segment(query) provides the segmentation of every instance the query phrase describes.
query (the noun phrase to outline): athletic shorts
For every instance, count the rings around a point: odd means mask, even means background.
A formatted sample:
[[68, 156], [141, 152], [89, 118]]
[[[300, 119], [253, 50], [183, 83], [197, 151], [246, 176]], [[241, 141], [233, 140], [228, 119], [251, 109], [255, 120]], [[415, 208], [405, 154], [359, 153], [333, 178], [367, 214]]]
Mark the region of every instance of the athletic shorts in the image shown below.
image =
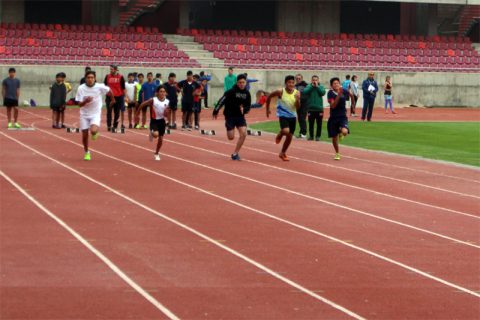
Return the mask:
[[169, 108], [173, 111], [176, 111], [178, 108], [178, 104], [177, 102], [175, 103], [170, 102]]
[[65, 110], [65, 105], [61, 105], [63, 106], [50, 106], [50, 109], [52, 109], [52, 111], [56, 112], [60, 112]]
[[192, 103], [188, 103], [182, 102], [182, 104], [181, 111], [184, 112], [192, 112], [193, 110], [193, 101]]
[[350, 132], [348, 124], [348, 118], [346, 117], [333, 117], [329, 118], [327, 124], [328, 134], [329, 138], [332, 138], [336, 136], [340, 133], [341, 129], [342, 128], [346, 128], [350, 134]]
[[135, 108], [135, 104], [136, 106], [135, 102], [129, 102], [127, 108], [130, 109]]
[[93, 125], [100, 127], [101, 117], [101, 113], [97, 113], [96, 115], [80, 115], [80, 129], [83, 130], [87, 130]]
[[200, 102], [194, 102], [193, 105], [193, 112], [200, 113], [201, 111], [201, 106]]
[[281, 117], [280, 116], [279, 121], [281, 129], [289, 128], [290, 133], [293, 135], [296, 129], [297, 118], [293, 118]]
[[4, 100], [4, 104], [3, 105], [7, 107], [14, 107], [18, 106], [18, 100], [14, 99], [5, 98]]
[[225, 117], [225, 126], [228, 132], [229, 131], [236, 129], [234, 128], [246, 127], [247, 125], [245, 118], [246, 117], [240, 116], [238, 117]]
[[165, 134], [166, 124], [165, 119], [151, 119], [150, 123], [150, 127], [149, 127], [152, 132], [158, 131], [160, 136], [162, 136]]

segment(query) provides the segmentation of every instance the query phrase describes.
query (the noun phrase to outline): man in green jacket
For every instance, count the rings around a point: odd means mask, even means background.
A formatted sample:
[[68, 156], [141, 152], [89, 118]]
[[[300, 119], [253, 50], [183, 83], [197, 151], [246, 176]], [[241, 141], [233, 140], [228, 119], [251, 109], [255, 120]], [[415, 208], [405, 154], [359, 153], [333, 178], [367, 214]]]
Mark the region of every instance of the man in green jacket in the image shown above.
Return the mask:
[[224, 80], [224, 92], [225, 92], [233, 88], [237, 81], [237, 78], [235, 74], [233, 74], [233, 67], [229, 67], [228, 70], [228, 76], [227, 74]]
[[321, 136], [323, 113], [323, 97], [326, 93], [325, 89], [319, 82], [319, 78], [317, 75], [313, 75], [310, 83], [303, 91], [302, 95], [305, 95], [306, 102], [308, 110], [309, 134], [309, 140], [314, 140], [314, 126], [316, 121], [317, 127], [317, 132], [316, 130], [315, 140], [319, 141]]

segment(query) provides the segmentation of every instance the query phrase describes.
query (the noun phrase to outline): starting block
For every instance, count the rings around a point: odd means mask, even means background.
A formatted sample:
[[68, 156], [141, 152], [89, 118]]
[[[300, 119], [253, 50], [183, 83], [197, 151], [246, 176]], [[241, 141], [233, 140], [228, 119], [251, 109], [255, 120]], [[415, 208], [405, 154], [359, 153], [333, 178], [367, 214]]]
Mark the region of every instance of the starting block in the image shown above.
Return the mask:
[[8, 130], [15, 131], [33, 131], [36, 129], [32, 127], [22, 127], [20, 128], [8, 128]]
[[248, 129], [247, 131], [247, 135], [256, 136], [261, 136], [262, 134], [262, 132], [261, 131]]
[[125, 132], [125, 128], [119, 128], [121, 129], [113, 128], [111, 129], [111, 133], [118, 133], [125, 134], [126, 130]]
[[201, 131], [200, 131], [202, 135], [216, 135], [216, 134], [215, 130], [207, 130], [201, 129]]
[[66, 128], [67, 133], [78, 133], [80, 132], [80, 128]]

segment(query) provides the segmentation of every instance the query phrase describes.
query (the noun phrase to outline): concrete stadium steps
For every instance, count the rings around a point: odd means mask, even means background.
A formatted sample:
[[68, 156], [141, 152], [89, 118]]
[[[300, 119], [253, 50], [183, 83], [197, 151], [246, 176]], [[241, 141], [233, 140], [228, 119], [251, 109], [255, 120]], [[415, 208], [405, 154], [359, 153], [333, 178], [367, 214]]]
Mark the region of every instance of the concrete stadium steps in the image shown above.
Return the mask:
[[186, 53], [190, 58], [196, 61], [204, 68], [224, 68], [224, 61], [213, 56], [213, 53], [204, 49], [202, 44], [195, 42], [193, 36], [174, 35], [168, 34], [163, 35], [167, 42], [173, 44], [177, 49], [182, 51]]

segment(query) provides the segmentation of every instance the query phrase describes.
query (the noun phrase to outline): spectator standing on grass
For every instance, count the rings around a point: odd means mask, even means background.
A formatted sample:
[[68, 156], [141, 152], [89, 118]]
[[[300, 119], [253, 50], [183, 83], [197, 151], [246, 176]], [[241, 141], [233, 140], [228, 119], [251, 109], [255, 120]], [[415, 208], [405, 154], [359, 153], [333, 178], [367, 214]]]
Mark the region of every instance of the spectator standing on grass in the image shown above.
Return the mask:
[[[142, 98], [143, 98], [142, 86], [144, 82], [144, 74], [142, 73], [138, 73], [137, 76], [138, 81], [136, 83], [136, 101], [137, 103], [135, 109], [135, 114], [137, 110], [139, 105], [143, 102]], [[134, 118], [134, 127], [135, 129], [139, 129], [141, 125], [140, 124], [140, 119], [135, 117]], [[146, 110], [144, 114], [144, 112], [142, 112], [142, 124], [146, 124]]]
[[177, 86], [176, 78], [176, 74], [174, 73], [170, 73], [168, 79], [168, 81], [165, 86], [166, 88], [167, 94], [167, 98], [169, 101], [169, 106], [170, 110], [167, 121], [169, 124], [169, 128], [172, 129], [177, 129], [176, 120], [176, 113], [178, 106], [178, 95], [179, 89]]
[[[142, 83], [141, 92], [141, 102], [146, 101], [152, 99], [155, 95], [156, 89], [157, 87], [154, 81], [152, 72], [148, 72], [147, 75], [147, 82]], [[140, 128], [140, 124], [137, 124], [136, 129], [141, 129], [139, 128], [147, 129], [148, 127], [146, 123], [146, 108], [142, 108], [142, 125]], [[138, 122], [138, 117], [136, 117], [137, 121], [135, 122]]]
[[[296, 85], [295, 83], [295, 88], [300, 92], [301, 96], [300, 103], [300, 107], [298, 111], [298, 119], [300, 130], [298, 137], [299, 138], [304, 139], [306, 138], [307, 130], [306, 118], [307, 116], [307, 107], [306, 103], [305, 98], [302, 94], [304, 90], [307, 86], [308, 84], [303, 80], [303, 76], [301, 74], [297, 74], [295, 77]], [[294, 134], [294, 132], [291, 133]]]
[[[8, 128], [22, 128], [18, 122], [18, 104], [20, 93], [20, 80], [16, 78], [16, 72], [15, 68], [9, 68], [9, 76], [3, 80], [2, 85], [2, 96], [4, 100], [3, 104], [7, 109]], [[14, 122], [12, 122], [12, 108], [14, 113], [13, 118]]]
[[209, 108], [208, 103], [208, 91], [209, 87], [208, 86], [208, 82], [211, 81], [211, 75], [202, 71], [200, 73], [200, 80], [204, 85], [204, 89], [202, 94], [205, 108], [207, 109]]
[[358, 84], [356, 75], [353, 75], [351, 79], [349, 91], [352, 97], [352, 99], [350, 107], [350, 116], [355, 117], [356, 117], [356, 106], [358, 101], [359, 95]]
[[56, 75], [56, 82], [51, 85], [50, 90], [50, 107], [52, 111], [52, 128], [57, 129], [61, 129], [62, 127], [60, 124], [60, 117], [61, 119], [60, 113], [64, 113], [67, 94], [67, 89], [65, 83], [64, 84], [65, 75], [62, 71]]
[[190, 132], [192, 128], [190, 120], [193, 113], [194, 95], [194, 91], [201, 86], [193, 79], [193, 72], [188, 70], [186, 79], [181, 81], [177, 84], [178, 89], [182, 91], [182, 102], [181, 100], [182, 108], [182, 130], [188, 129]]
[[308, 113], [309, 133], [309, 140], [314, 140], [314, 128], [316, 122], [317, 128], [315, 138], [316, 141], [319, 141], [321, 136], [323, 115], [323, 97], [326, 93], [326, 89], [320, 84], [318, 75], [313, 75], [310, 83], [304, 90], [303, 94], [305, 98]]
[[[136, 84], [134, 81], [134, 77], [133, 73], [129, 73], [127, 77], [127, 83], [125, 84], [126, 90], [125, 103], [127, 104], [128, 120], [128, 124], [129, 130], [133, 128], [132, 116], [135, 109], [135, 113], [136, 111], [136, 106], [137, 102], [136, 95]], [[123, 118], [122, 120], [122, 125], [123, 123]]]
[[[350, 88], [350, 84], [351, 82], [350, 77], [351, 79], [350, 75], [346, 75], [346, 77], [344, 81], [342, 83], [342, 87], [344, 90], [345, 91], [349, 92]], [[346, 108], [348, 108], [348, 103], [350, 99], [349, 94], [348, 93], [345, 97], [346, 103]], [[351, 103], [350, 104], [351, 106]]]
[[237, 80], [237, 78], [235, 74], [233, 73], [234, 71], [233, 67], [229, 67], [228, 69], [228, 73], [224, 79], [224, 92], [228, 91], [229, 90], [236, 84]]
[[362, 86], [363, 96], [364, 102], [362, 112], [362, 118], [363, 122], [366, 119], [371, 122], [376, 95], [378, 91], [378, 85], [374, 78], [374, 72], [369, 72], [367, 79], [363, 81]]
[[[115, 103], [111, 105], [111, 99], [108, 95], [106, 99], [107, 109], [107, 125], [108, 131], [113, 131], [117, 129], [120, 115], [120, 113], [125, 111], [124, 99], [125, 93], [125, 80], [123, 76], [118, 72], [118, 66], [114, 65], [110, 65], [110, 73], [105, 77], [104, 84], [110, 88], [115, 98]], [[112, 122], [112, 110], [114, 116]]]
[[161, 73], [156, 73], [156, 76], [154, 81], [156, 86], [159, 87], [157, 86], [163, 85], [163, 82]]
[[392, 95], [392, 90], [393, 86], [391, 81], [391, 77], [389, 76], [387, 76], [384, 85], [384, 89], [385, 109], [385, 113], [388, 113], [388, 108], [387, 110], [388, 105], [390, 105], [390, 109], [392, 114], [396, 114], [396, 112], [394, 111]]

